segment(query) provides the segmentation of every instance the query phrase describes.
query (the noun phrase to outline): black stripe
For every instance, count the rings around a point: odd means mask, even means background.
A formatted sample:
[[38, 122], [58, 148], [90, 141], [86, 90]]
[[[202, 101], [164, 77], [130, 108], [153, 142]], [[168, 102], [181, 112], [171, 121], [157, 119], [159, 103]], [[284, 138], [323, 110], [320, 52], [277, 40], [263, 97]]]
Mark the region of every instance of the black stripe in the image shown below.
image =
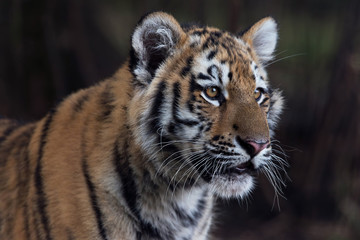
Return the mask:
[[[122, 183], [122, 192], [126, 202], [130, 210], [134, 216], [135, 218], [140, 219], [140, 214], [138, 209], [137, 208], [137, 188], [134, 180], [134, 176], [133, 171], [129, 164], [127, 157], [128, 157], [126, 153], [123, 156], [119, 151], [119, 146], [118, 142], [117, 142], [114, 147], [113, 152], [114, 150], [114, 162], [116, 170], [120, 179]], [[127, 147], [129, 146], [125, 146], [125, 150]]]
[[[141, 224], [142, 234], [151, 238], [152, 239], [163, 240], [161, 239], [171, 240], [170, 235], [169, 237], [170, 232], [166, 233], [166, 236], [163, 238], [160, 233], [158, 229], [156, 228], [151, 224], [147, 222], [141, 221]], [[145, 238], [143, 239], [147, 239], [149, 238]]]
[[186, 75], [190, 72], [193, 61], [193, 56], [191, 56], [187, 58], [186, 65], [182, 70], [181, 73], [181, 75], [183, 78], [187, 76]]
[[[32, 135], [34, 128], [33, 126], [29, 128], [17, 128], [16, 136], [17, 134], [17, 136], [12, 139], [5, 145], [4, 145], [2, 150], [0, 153], [0, 167], [4, 166], [6, 165], [8, 160], [10, 159], [9, 156], [1, 156], [4, 154], [8, 155], [14, 148], [18, 147], [19, 151], [13, 154], [16, 159], [18, 160], [18, 165], [20, 160], [23, 160], [22, 156], [18, 156], [21, 155], [22, 151], [28, 144], [30, 140], [30, 136]], [[20, 172], [18, 179], [19, 180], [20, 180], [24, 178], [23, 167], [18, 167], [18, 171]], [[25, 183], [29, 182], [27, 178]], [[14, 134], [16, 133], [12, 132], [14, 136]]]
[[220, 31], [215, 31], [210, 33], [213, 37], [217, 38], [220, 38], [221, 37], [223, 33]]
[[187, 76], [186, 75], [190, 72], [191, 68], [190, 66], [185, 66], [181, 71], [181, 73], [180, 73], [183, 78]]
[[198, 132], [192, 139], [193, 142], [195, 142], [199, 140], [203, 134], [204, 128], [205, 128], [205, 124], [203, 122], [203, 124], [199, 126], [198, 131]]
[[102, 239], [106, 240], [108, 239], [107, 237], [105, 228], [103, 222], [103, 216], [98, 203], [98, 199], [97, 199], [95, 186], [91, 179], [91, 178], [86, 160], [86, 157], [83, 157], [82, 166], [83, 173], [85, 178], [88, 189], [92, 207], [95, 214], [98, 230], [100, 235]]
[[[190, 93], [192, 96], [192, 93], [196, 91], [200, 91], [203, 90], [203, 87], [199, 84], [196, 82], [195, 77], [194, 75], [191, 76], [190, 85]], [[196, 99], [191, 99], [194, 100]]]
[[232, 53], [227, 45], [223, 42], [224, 43], [221, 43], [222, 46], [226, 51], [229, 57], [233, 57], [233, 53]]
[[175, 134], [176, 132], [175, 128], [176, 130], [176, 124], [173, 122], [171, 122], [168, 127], [168, 129], [167, 129], [170, 134]]
[[108, 238], [107, 237], [105, 228], [103, 222], [103, 216], [99, 206], [97, 197], [96, 192], [96, 188], [93, 182], [92, 181], [91, 176], [89, 172], [89, 168], [87, 163], [86, 142], [85, 135], [87, 131], [87, 120], [84, 125], [81, 142], [82, 165], [82, 169], [83, 173], [87, 186], [91, 203], [92, 208], [94, 212], [97, 224], [98, 231], [100, 235], [103, 240], [107, 240]]
[[210, 76], [216, 79], [216, 76], [213, 75], [213, 71], [214, 69], [217, 70], [217, 67], [214, 65], [210, 65], [212, 66], [208, 67], [207, 72]]
[[228, 142], [223, 141], [219, 141], [218, 144], [221, 145], [230, 147], [234, 147], [236, 146]]
[[[131, 157], [126, 152], [122, 155], [119, 151], [119, 144], [120, 143], [116, 142], [114, 148], [114, 162], [117, 173], [122, 183], [122, 192], [125, 199], [127, 205], [133, 215], [138, 221], [140, 226], [141, 232], [136, 231], [137, 239], [142, 239], [142, 236], [149, 236], [156, 239], [163, 239], [160, 234], [159, 230], [151, 225], [151, 224], [146, 222], [141, 218], [139, 210], [137, 207], [137, 197], [138, 199], [137, 187], [135, 181], [135, 177], [133, 171], [129, 163], [128, 158]], [[128, 146], [124, 146], [127, 150]]]
[[208, 33], [208, 31], [206, 27], [201, 30], [197, 30], [192, 33], [192, 35], [195, 35], [200, 36]]
[[188, 126], [190, 127], [195, 126], [199, 124], [199, 122], [194, 120], [182, 119], [177, 118], [176, 121], [177, 123]]
[[99, 117], [98, 115], [98, 120], [99, 122], [103, 121], [108, 120], [108, 119], [115, 107], [113, 103], [115, 99], [115, 98], [112, 92], [111, 91], [111, 87], [108, 83], [108, 85], [106, 85], [104, 90], [100, 95], [99, 102], [101, 111]]
[[191, 100], [187, 101], [187, 105], [190, 112], [193, 113], [194, 113], [195, 108], [193, 103], [190, 101], [193, 100], [194, 96], [192, 94], [191, 96]]
[[267, 97], [265, 97], [261, 103], [258, 104], [261, 105], [262, 105], [270, 99]]
[[218, 50], [219, 49], [214, 49], [216, 50], [212, 50], [207, 56], [207, 60], [209, 60], [209, 61], [213, 59], [215, 56]]
[[199, 73], [197, 77], [198, 79], [207, 80], [211, 80], [211, 77], [202, 73]]
[[181, 95], [180, 83], [179, 82], [175, 82], [173, 85], [173, 93], [174, 95], [172, 107], [173, 115], [174, 120], [178, 123], [188, 126], [194, 126], [198, 124], [199, 124], [199, 122], [194, 120], [186, 119], [180, 119], [179, 116], [178, 112], [179, 112], [180, 99]]
[[198, 222], [203, 215], [204, 210], [206, 205], [206, 201], [205, 200], [207, 193], [207, 191], [205, 191], [203, 195], [198, 201], [196, 208], [196, 211], [192, 213], [189, 213], [184, 209], [176, 205], [173, 205], [172, 208], [173, 208], [178, 219], [184, 227], [189, 227], [193, 226], [195, 227], [198, 223]]
[[89, 100], [89, 96], [87, 92], [86, 94], [85, 94], [78, 98], [76, 102], [73, 107], [73, 111], [76, 113], [78, 113], [82, 111], [85, 103]]
[[[218, 78], [220, 83], [223, 84], [219, 69], [218, 68], [216, 65], [212, 65], [207, 69], [207, 73], [212, 77], [215, 79]], [[216, 75], [218, 76], [214, 76], [214, 73], [218, 74]]]
[[215, 46], [219, 44], [218, 39], [219, 38], [217, 34], [210, 33], [210, 35], [205, 42], [202, 47], [203, 50], [205, 50], [209, 48], [211, 46], [215, 45]]
[[159, 129], [160, 125], [160, 117], [163, 104], [164, 100], [164, 93], [166, 89], [166, 83], [163, 81], [159, 83], [155, 97], [152, 103], [152, 107], [150, 112], [149, 119], [148, 129], [149, 133], [156, 134], [157, 134], [157, 130]]
[[[223, 156], [239, 156], [241, 155], [236, 153], [230, 152], [219, 150], [210, 150], [211, 153], [215, 155], [217, 155], [221, 154]], [[221, 158], [216, 158], [219, 159]], [[214, 144], [213, 146], [215, 146]]]
[[197, 210], [194, 214], [194, 218], [198, 220], [197, 221], [203, 216], [204, 211], [206, 207], [206, 200], [208, 193], [207, 191], [204, 191], [204, 193], [200, 200], [198, 202], [197, 206]]
[[206, 132], [210, 131], [212, 126], [212, 122], [208, 122], [206, 127], [204, 131], [205, 132]]
[[231, 73], [230, 71], [228, 74], [229, 81], [232, 81], [233, 75], [232, 71]]
[[[195, 76], [193, 75], [191, 75], [190, 85], [189, 90], [190, 93], [189, 94], [190, 98], [187, 104], [190, 111], [193, 113], [195, 110], [194, 102], [196, 101], [196, 97], [194, 96], [193, 92], [197, 90], [202, 90], [203, 88], [202, 86], [198, 84], [195, 80]], [[201, 109], [201, 106], [197, 106], [196, 105], [197, 109]]]
[[6, 141], [7, 138], [11, 135], [13, 131], [19, 127], [19, 125], [17, 124], [13, 124], [15, 125], [12, 125], [7, 128], [6, 129], [3, 133], [1, 137], [0, 138], [0, 144], [5, 141]]
[[[168, 143], [173, 141], [170, 140], [170, 139], [164, 136], [163, 135], [161, 140], [165, 144], [161, 147], [162, 151], [174, 152], [173, 153], [180, 151], [179, 150], [176, 146], [177, 145], [171, 144]], [[172, 125], [176, 125], [173, 123], [171, 123], [170, 126]], [[176, 126], [175, 127], [176, 129]]]
[[43, 227], [45, 232], [45, 236], [47, 240], [51, 240], [52, 238], [50, 228], [50, 224], [49, 217], [47, 212], [47, 208], [48, 202], [44, 188], [43, 178], [42, 173], [42, 160], [44, 152], [44, 148], [46, 143], [49, 129], [55, 113], [55, 110], [49, 112], [46, 119], [41, 133], [40, 140], [40, 144], [38, 152], [38, 156], [37, 163], [34, 176], [36, 193], [37, 195], [37, 205]]
[[[39, 219], [38, 219], [36, 214], [38, 213], [37, 209], [32, 209], [33, 211], [32, 210], [33, 216], [33, 221], [34, 227], [32, 228], [34, 231], [36, 235], [36, 239], [42, 239], [40, 232], [40, 226]], [[35, 206], [34, 206], [35, 208], [37, 207]]]
[[238, 144], [252, 157], [254, 156], [254, 148], [249, 144], [242, 139], [238, 136], [237, 135], [235, 139]]
[[202, 44], [202, 49], [205, 50], [209, 48], [211, 46], [209, 46], [211, 41], [212, 43], [213, 41], [214, 40], [210, 37], [209, 36], [203, 45]]
[[223, 84], [222, 77], [221, 75], [218, 75], [219, 82], [222, 84]]
[[[219, 70], [217, 66], [215, 65], [211, 65], [207, 70], [208, 74], [215, 79], [218, 78], [219, 78], [220, 83], [222, 84], [222, 80], [220, 75], [219, 74]], [[217, 74], [217, 76], [213, 75], [216, 74]]]

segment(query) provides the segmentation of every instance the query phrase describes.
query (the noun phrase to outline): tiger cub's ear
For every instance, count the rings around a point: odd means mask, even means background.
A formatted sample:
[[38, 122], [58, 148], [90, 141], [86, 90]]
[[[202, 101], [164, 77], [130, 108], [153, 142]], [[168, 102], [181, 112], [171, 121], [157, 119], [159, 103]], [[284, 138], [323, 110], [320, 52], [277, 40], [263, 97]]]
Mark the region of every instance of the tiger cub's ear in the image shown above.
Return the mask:
[[132, 42], [130, 58], [130, 69], [136, 79], [138, 84], [145, 86], [149, 84], [154, 76], [156, 71], [162, 63], [174, 50], [176, 46], [185, 34], [177, 21], [172, 16], [162, 12], [154, 12], [142, 18], [135, 29], [132, 38]]
[[277, 25], [274, 19], [270, 17], [262, 19], [256, 23], [246, 31], [241, 37], [244, 41], [248, 43], [255, 51], [261, 63], [265, 63], [269, 61], [273, 58], [273, 53], [275, 49], [278, 37]]

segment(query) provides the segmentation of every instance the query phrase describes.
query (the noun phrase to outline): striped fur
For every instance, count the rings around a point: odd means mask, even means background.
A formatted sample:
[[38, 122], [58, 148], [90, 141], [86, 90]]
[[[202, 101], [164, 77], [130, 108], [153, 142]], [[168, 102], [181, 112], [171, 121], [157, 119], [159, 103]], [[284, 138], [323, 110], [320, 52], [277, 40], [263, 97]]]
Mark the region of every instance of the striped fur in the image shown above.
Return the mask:
[[276, 24], [272, 18], [264, 18], [242, 35], [235, 35], [215, 28], [191, 26], [182, 27], [168, 14], [158, 12], [145, 16], [134, 29], [130, 58], [113, 77], [94, 86], [71, 95], [38, 122], [22, 124], [4, 118], [0, 119], [0, 239], [94, 239], [101, 240], [124, 239], [162, 239], [166, 240], [207, 239], [212, 219], [213, 200], [216, 196], [241, 198], [250, 192], [253, 186], [253, 172], [259, 169], [276, 178], [277, 174], [272, 167], [276, 159], [272, 158], [271, 144], [258, 152], [252, 144], [262, 146], [270, 141], [282, 107], [282, 98], [279, 91], [270, 89], [263, 63], [270, 60], [275, 47], [277, 36]]

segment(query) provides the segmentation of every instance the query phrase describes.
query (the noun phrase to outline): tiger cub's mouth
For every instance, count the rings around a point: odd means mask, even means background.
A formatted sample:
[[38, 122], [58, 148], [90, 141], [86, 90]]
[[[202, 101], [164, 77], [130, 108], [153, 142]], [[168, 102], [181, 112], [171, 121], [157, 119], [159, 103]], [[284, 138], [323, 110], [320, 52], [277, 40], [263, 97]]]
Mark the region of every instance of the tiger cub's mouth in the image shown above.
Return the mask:
[[[213, 159], [213, 166], [209, 168], [213, 170], [215, 175], [226, 175], [236, 177], [237, 175], [250, 174], [256, 173], [258, 169], [253, 162], [253, 158], [249, 158], [245, 159], [241, 154], [231, 151], [222, 150], [216, 149], [211, 149], [209, 159]], [[222, 167], [217, 168], [218, 164], [219, 161], [223, 163]]]
[[[212, 156], [208, 156], [207, 159], [208, 159], [207, 163], [202, 166], [202, 168], [198, 169], [201, 174], [205, 176], [216, 176], [228, 178], [234, 180], [241, 176], [250, 175], [254, 175], [262, 166], [257, 167], [254, 165], [252, 157], [244, 161], [244, 158], [241, 162], [239, 159], [227, 158], [229, 159]], [[200, 165], [195, 165], [198, 167]]]
[[246, 173], [251, 174], [255, 173], [257, 170], [251, 160], [251, 159], [247, 161], [236, 166], [230, 167], [226, 169], [224, 173], [230, 175], [241, 175]]

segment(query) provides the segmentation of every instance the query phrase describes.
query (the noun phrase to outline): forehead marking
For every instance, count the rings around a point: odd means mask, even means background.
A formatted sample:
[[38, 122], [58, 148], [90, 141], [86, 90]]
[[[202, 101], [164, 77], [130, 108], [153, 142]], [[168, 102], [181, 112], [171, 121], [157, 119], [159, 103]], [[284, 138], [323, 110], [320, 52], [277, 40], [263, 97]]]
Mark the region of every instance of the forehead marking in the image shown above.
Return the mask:
[[222, 76], [221, 78], [222, 73], [216, 65], [210, 65], [212, 66], [208, 67], [207, 72], [211, 77], [217, 80], [222, 84]]
[[200, 57], [195, 59], [194, 69], [197, 73], [196, 74], [196, 82], [203, 87], [217, 86], [222, 89], [223, 94], [226, 99], [228, 99], [229, 95], [226, 89], [232, 75], [230, 72], [228, 64], [222, 64], [214, 57], [211, 61], [207, 60], [207, 56], [209, 55], [209, 52], [204, 52]]
[[201, 71], [197, 76], [198, 79], [207, 80], [211, 80], [211, 77], [202, 73]]
[[219, 49], [214, 49], [216, 50], [212, 50], [207, 56], [207, 58], [209, 61], [213, 59], [215, 56], [218, 50]]

